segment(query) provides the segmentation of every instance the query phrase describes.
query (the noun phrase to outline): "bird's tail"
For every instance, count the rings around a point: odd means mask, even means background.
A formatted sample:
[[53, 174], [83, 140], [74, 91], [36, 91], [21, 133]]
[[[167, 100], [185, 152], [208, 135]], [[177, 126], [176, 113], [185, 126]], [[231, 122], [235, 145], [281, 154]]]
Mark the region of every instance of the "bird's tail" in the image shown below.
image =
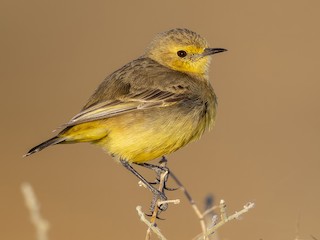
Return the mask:
[[23, 156], [24, 157], [26, 157], [30, 155], [40, 151], [49, 146], [57, 144], [62, 142], [65, 141], [65, 138], [56, 136], [52, 138], [34, 147], [27, 152], [28, 153]]

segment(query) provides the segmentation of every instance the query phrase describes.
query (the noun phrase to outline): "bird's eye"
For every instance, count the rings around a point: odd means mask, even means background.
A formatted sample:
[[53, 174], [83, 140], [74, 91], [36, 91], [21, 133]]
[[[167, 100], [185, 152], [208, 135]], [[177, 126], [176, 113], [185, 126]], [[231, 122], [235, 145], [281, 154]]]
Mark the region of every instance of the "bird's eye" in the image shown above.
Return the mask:
[[187, 54], [187, 52], [183, 50], [179, 50], [177, 53], [178, 56], [182, 58], [186, 56]]

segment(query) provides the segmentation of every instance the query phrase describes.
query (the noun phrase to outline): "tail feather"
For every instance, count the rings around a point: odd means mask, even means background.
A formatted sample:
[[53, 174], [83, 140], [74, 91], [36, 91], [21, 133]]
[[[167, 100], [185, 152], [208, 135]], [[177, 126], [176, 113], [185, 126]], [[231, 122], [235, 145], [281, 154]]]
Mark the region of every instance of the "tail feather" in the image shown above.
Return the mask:
[[49, 146], [57, 144], [62, 142], [66, 140], [64, 138], [56, 137], [58, 136], [54, 137], [34, 147], [27, 152], [28, 153], [23, 156], [24, 157], [26, 157], [30, 155], [38, 152]]

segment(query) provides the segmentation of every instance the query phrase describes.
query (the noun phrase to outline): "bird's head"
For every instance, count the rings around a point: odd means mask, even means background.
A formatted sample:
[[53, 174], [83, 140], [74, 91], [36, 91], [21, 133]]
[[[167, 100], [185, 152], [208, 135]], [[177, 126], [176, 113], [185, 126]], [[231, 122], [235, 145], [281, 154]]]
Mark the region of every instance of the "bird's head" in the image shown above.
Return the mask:
[[173, 29], [158, 35], [155, 38], [150, 44], [146, 52], [146, 56], [171, 69], [189, 74], [195, 76], [203, 78], [207, 78], [209, 64], [211, 59], [211, 55], [222, 52], [226, 51], [226, 49], [220, 48], [209, 48], [207, 41], [202, 37], [198, 34], [194, 32], [187, 29], [183, 29], [177, 28], [178, 29]]

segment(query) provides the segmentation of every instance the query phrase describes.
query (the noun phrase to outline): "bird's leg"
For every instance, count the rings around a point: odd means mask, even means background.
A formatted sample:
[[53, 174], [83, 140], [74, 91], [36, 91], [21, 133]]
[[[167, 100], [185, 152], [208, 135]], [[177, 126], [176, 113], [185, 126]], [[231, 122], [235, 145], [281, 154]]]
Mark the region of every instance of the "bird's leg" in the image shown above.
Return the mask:
[[[179, 189], [177, 188], [168, 188], [166, 185], [166, 184], [168, 180], [169, 174], [170, 176], [170, 171], [168, 167], [161, 166], [147, 163], [134, 163], [140, 166], [144, 167], [148, 169], [150, 169], [156, 172], [156, 178], [155, 182], [149, 183], [152, 184], [159, 184], [160, 180], [160, 176], [165, 172], [169, 173], [166, 176], [164, 183], [164, 189], [169, 191], [173, 191]], [[167, 163], [167, 160], [164, 155], [159, 162], [159, 163], [164, 165], [166, 165], [162, 163]]]
[[[156, 171], [157, 175], [158, 183], [158, 190], [163, 193], [164, 193], [165, 188], [165, 184], [168, 179], [169, 168], [168, 170], [166, 167], [167, 161], [160, 161], [160, 165], [158, 166], [153, 167], [153, 169], [157, 169], [160, 171]], [[166, 210], [168, 207], [168, 203], [164, 202], [156, 196], [154, 196], [151, 205], [151, 209], [152, 213], [151, 218], [151, 222], [155, 220], [155, 218], [160, 219], [159, 217], [158, 217], [161, 212]], [[151, 165], [146, 165], [149, 166], [153, 166]]]
[[[167, 198], [164, 193], [165, 192], [162, 192], [153, 187], [147, 180], [134, 169], [126, 160], [120, 159], [121, 164], [127, 169], [135, 175], [140, 181], [144, 183], [147, 188], [153, 193], [153, 198], [151, 206], [151, 210], [152, 212], [154, 211], [157, 200], [159, 199], [162, 201], [168, 200], [167, 199]], [[162, 211], [166, 210], [166, 207], [164, 206], [158, 208], [161, 208]]]

